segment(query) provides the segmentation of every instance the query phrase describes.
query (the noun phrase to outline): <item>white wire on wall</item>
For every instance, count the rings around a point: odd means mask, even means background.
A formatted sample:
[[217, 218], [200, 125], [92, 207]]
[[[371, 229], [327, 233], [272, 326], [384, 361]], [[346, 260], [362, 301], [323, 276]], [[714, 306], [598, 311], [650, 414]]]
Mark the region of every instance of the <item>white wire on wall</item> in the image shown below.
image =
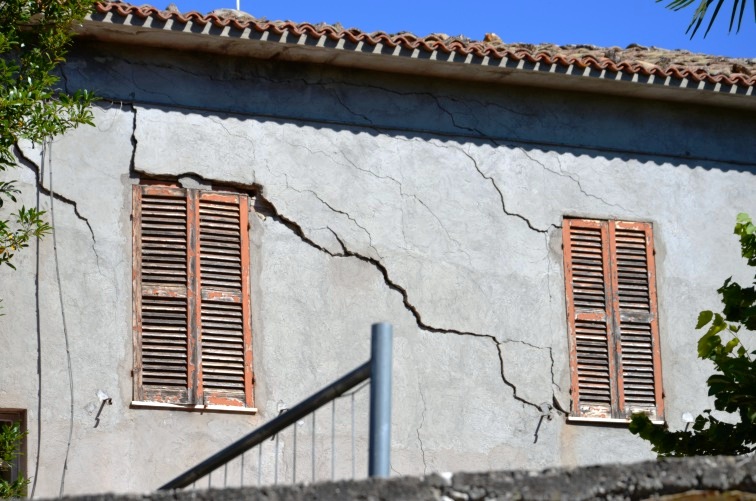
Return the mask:
[[52, 140], [49, 139], [43, 143], [43, 166], [45, 157], [47, 160], [47, 167], [49, 174], [49, 184], [50, 216], [52, 228], [53, 251], [61, 314], [62, 325], [65, 343], [70, 400], [69, 431], [60, 484], [59, 494], [62, 498], [64, 492], [65, 478], [68, 466], [68, 459], [72, 440], [74, 417], [74, 386], [69, 341], [62, 287], [56, 233], [56, 229], [54, 205], [54, 193], [52, 159]]

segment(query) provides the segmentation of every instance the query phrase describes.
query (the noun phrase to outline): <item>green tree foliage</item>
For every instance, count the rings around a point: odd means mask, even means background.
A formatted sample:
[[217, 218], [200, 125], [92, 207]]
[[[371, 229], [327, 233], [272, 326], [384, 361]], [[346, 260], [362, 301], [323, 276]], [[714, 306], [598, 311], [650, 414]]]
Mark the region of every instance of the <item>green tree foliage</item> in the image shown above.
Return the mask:
[[[700, 1], [694, 12], [691, 22], [687, 28], [686, 33], [691, 32], [691, 38], [693, 38], [713, 5], [713, 11], [709, 23], [705, 32], [704, 37], [708, 34], [723, 5], [726, 0], [700, 0]], [[747, 0], [732, 0], [732, 8], [729, 26], [729, 31], [731, 32], [735, 24], [736, 17], [737, 19], [737, 27], [736, 32], [739, 32], [743, 21]], [[695, 0], [671, 0], [666, 7], [676, 11], [686, 8], [693, 4]], [[754, 15], [756, 20], [756, 0], [753, 0]], [[666, 0], [656, 0], [657, 3], [661, 2]]]
[[11, 478], [11, 467], [16, 458], [21, 455], [20, 449], [24, 438], [28, 432], [22, 431], [19, 423], [7, 423], [0, 426], [0, 499], [20, 498], [26, 496], [26, 488], [29, 483], [29, 479], [25, 477]]
[[[69, 96], [58, 87], [60, 78], [55, 69], [63, 62], [71, 41], [74, 23], [81, 20], [92, 8], [93, 0], [0, 0], [0, 173], [17, 164], [12, 150], [21, 138], [38, 143], [82, 124], [92, 124], [92, 117], [89, 106], [94, 97], [84, 90]], [[23, 207], [3, 217], [4, 201], [9, 200], [15, 203], [19, 192], [13, 180], [2, 180], [0, 184], [0, 265], [14, 266], [10, 262], [16, 251], [28, 246], [31, 238], [42, 236], [52, 228], [43, 220], [43, 212]]]
[[[695, 419], [691, 430], [672, 432], [652, 424], [646, 415], [638, 414], [633, 416], [630, 426], [631, 432], [650, 442], [659, 456], [735, 455], [756, 451], [756, 350], [750, 351], [741, 340], [743, 334], [756, 332], [756, 274], [753, 287], [744, 287], [728, 278], [718, 290], [724, 305], [722, 313], [700, 312], [696, 329], [709, 328], [698, 342], [698, 357], [713, 362], [715, 373], [707, 379], [708, 395], [714, 396], [714, 409], [731, 414], [725, 423], [714, 417], [711, 409], [707, 409]], [[756, 268], [756, 228], [749, 215], [740, 213], [734, 231], [740, 238], [741, 252], [750, 267]], [[753, 339], [747, 339], [746, 344], [752, 344]]]

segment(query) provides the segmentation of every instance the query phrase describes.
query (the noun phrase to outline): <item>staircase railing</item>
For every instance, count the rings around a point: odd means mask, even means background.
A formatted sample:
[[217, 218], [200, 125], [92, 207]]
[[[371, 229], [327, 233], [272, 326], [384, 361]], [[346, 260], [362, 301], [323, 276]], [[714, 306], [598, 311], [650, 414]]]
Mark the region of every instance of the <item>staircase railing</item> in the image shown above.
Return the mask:
[[[387, 323], [377, 323], [372, 325], [371, 340], [371, 359], [355, 369], [230, 445], [193, 467], [159, 488], [159, 490], [181, 489], [190, 485], [226, 465], [231, 461], [243, 454], [271, 437], [277, 439], [280, 432], [353, 389], [370, 378], [370, 409], [369, 432], [368, 475], [372, 477], [385, 477], [389, 475], [390, 448], [392, 365], [392, 326]], [[315, 466], [314, 441], [313, 444], [312, 468], [314, 477]], [[293, 477], [296, 481], [296, 450], [294, 460], [295, 472]], [[334, 456], [332, 451], [332, 472], [335, 471]], [[352, 429], [354, 435], [354, 416], [352, 416]], [[261, 465], [258, 462], [258, 483]], [[332, 442], [336, 435], [332, 427]], [[296, 449], [296, 429], [293, 440]], [[354, 466], [354, 436], [352, 440]], [[276, 458], [276, 480], [277, 476], [277, 456]], [[315, 430], [313, 418], [313, 435]]]

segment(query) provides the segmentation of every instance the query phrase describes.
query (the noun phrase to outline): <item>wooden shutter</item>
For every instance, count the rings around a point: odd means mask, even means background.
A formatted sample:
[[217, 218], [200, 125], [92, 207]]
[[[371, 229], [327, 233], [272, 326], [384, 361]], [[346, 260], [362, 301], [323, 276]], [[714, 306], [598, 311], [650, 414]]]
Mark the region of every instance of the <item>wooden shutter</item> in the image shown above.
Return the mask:
[[157, 401], [171, 403], [188, 403], [192, 402], [193, 358], [194, 343], [193, 330], [193, 280], [188, 257], [193, 245], [188, 203], [185, 190], [158, 186], [134, 186], [134, 260], [135, 368], [137, 400]]
[[572, 379], [572, 412], [574, 416], [589, 418], [612, 418], [623, 419], [633, 412], [643, 411], [658, 419], [662, 415], [661, 378], [659, 358], [652, 234], [650, 224], [571, 219], [566, 219], [563, 226], [566, 291]]
[[137, 400], [184, 404], [252, 406], [252, 376], [247, 219], [248, 201], [245, 195], [205, 192], [160, 186], [135, 186], [134, 191], [134, 236], [135, 391]]
[[618, 375], [618, 384], [620, 395], [621, 414], [628, 416], [634, 412], [646, 412], [654, 419], [662, 419], [663, 409], [655, 279], [652, 227], [647, 223], [635, 223], [614, 221], [609, 225], [610, 237], [613, 247], [612, 283], [614, 291], [614, 312], [619, 347], [618, 351], [622, 369]]
[[200, 279], [201, 303], [201, 365], [204, 402], [211, 404], [252, 406], [251, 337], [249, 321], [249, 249], [247, 224], [248, 200], [244, 195], [208, 193], [200, 194], [199, 203]]
[[572, 371], [572, 410], [574, 414], [583, 417], [608, 418], [612, 416], [612, 404], [617, 402], [617, 391], [613, 376], [616, 372], [612, 338], [610, 302], [608, 236], [606, 225], [599, 221], [569, 219], [564, 221], [563, 229], [569, 337], [570, 343], [570, 360]]

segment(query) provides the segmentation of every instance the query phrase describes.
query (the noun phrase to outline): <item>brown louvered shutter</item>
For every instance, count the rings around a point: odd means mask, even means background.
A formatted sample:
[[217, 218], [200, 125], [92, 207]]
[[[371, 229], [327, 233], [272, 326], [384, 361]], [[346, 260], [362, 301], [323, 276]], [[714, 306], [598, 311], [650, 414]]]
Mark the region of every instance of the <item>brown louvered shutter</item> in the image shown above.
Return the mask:
[[252, 406], [251, 334], [249, 302], [249, 250], [247, 226], [248, 199], [244, 195], [206, 192], [161, 186], [134, 186], [134, 236], [135, 391], [137, 400], [182, 404]]
[[609, 225], [611, 241], [613, 245], [613, 260], [612, 283], [615, 291], [614, 304], [615, 323], [618, 327], [619, 355], [621, 370], [619, 374], [620, 410], [625, 416], [640, 411], [648, 413], [652, 419], [662, 419], [663, 407], [655, 282], [655, 270], [652, 229], [650, 224], [614, 221]]
[[188, 205], [185, 190], [159, 186], [134, 186], [134, 263], [135, 369], [137, 400], [155, 401], [171, 403], [190, 403], [192, 399], [191, 382], [194, 376], [190, 369], [194, 342], [191, 319], [193, 315], [192, 278], [188, 257], [192, 245], [192, 230], [188, 216], [192, 209]]
[[248, 198], [242, 195], [209, 193], [202, 192], [199, 199], [200, 279], [201, 301], [201, 377], [205, 402], [209, 404], [252, 406], [251, 337], [249, 321], [249, 250], [247, 226]]
[[563, 227], [566, 291], [572, 379], [572, 413], [575, 417], [624, 419], [633, 412], [644, 411], [657, 420], [662, 417], [661, 375], [659, 357], [652, 233], [650, 224], [576, 219], [565, 219]]
[[575, 415], [585, 417], [608, 418], [612, 416], [612, 404], [617, 401], [617, 391], [613, 375], [616, 374], [611, 325], [612, 320], [610, 299], [608, 237], [606, 225], [599, 221], [569, 219], [564, 221], [563, 229], [570, 350], [570, 359], [572, 371], [572, 408]]

